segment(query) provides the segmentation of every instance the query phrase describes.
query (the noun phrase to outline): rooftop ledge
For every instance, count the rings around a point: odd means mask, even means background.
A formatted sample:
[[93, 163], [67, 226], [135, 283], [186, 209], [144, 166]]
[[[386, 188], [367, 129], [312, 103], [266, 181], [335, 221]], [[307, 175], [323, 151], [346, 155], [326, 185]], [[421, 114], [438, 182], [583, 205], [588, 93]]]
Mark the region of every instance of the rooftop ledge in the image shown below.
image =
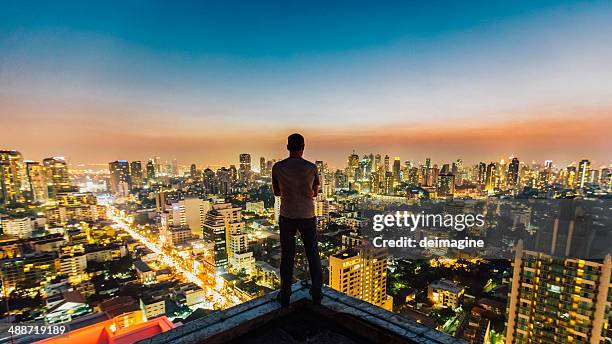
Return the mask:
[[293, 293], [290, 307], [283, 309], [276, 300], [277, 291], [268, 294], [225, 310], [219, 311], [139, 342], [141, 344], [171, 343], [175, 344], [220, 343], [304, 343], [309, 342], [341, 344], [382, 342], [389, 343], [412, 343], [445, 344], [466, 342], [439, 331], [403, 318], [398, 315], [340, 292], [324, 287], [322, 305], [317, 307], [311, 303], [307, 283], [299, 282], [292, 285]]

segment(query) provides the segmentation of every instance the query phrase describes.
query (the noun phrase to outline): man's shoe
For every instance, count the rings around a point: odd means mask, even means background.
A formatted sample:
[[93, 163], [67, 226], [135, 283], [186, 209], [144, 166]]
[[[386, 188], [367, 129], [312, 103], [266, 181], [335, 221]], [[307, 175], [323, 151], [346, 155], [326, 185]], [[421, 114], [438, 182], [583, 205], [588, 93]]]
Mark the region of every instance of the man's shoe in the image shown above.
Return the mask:
[[312, 290], [312, 288], [310, 292], [312, 300], [312, 301], [314, 305], [321, 305], [322, 296], [322, 292], [319, 290]]
[[283, 295], [283, 293], [281, 292], [279, 292], [276, 297], [277, 302], [279, 302], [283, 308], [285, 308], [289, 307], [290, 303], [290, 295]]

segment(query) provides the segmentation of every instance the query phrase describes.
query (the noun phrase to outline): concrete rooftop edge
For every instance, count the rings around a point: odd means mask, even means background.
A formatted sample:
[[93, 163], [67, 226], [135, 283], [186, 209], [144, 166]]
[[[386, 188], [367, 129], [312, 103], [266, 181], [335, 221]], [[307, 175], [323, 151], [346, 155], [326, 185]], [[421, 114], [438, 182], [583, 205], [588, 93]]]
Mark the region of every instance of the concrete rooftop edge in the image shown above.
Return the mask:
[[[140, 344], [150, 344], [173, 343], [180, 344], [210, 342], [223, 343], [225, 339], [230, 340], [242, 334], [255, 329], [278, 317], [288, 313], [305, 304], [310, 298], [307, 285], [301, 281], [292, 286], [293, 291], [290, 308], [283, 309], [276, 300], [277, 291], [269, 293], [263, 296], [224, 310], [216, 312], [168, 331], [138, 342]], [[405, 319], [396, 314], [324, 286], [323, 291], [322, 309], [335, 314], [352, 317], [387, 332], [394, 337], [401, 338], [407, 343], [440, 344], [467, 343], [462, 340], [410, 320]]]

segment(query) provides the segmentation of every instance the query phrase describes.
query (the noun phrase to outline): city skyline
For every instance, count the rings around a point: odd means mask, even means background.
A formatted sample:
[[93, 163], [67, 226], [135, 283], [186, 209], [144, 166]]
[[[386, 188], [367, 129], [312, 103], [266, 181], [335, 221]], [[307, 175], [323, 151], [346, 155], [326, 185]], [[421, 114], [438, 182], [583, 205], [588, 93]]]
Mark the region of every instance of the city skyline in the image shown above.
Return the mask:
[[283, 157], [286, 135], [297, 130], [306, 136], [308, 156], [341, 166], [348, 151], [381, 152], [417, 161], [429, 156], [437, 160], [492, 161], [511, 155], [542, 161], [548, 159], [567, 164], [582, 157], [608, 164], [612, 105], [610, 89], [612, 50], [607, 42], [612, 30], [609, 18], [612, 8], [607, 2], [541, 2], [535, 3], [423, 4], [398, 4], [378, 6], [368, 4], [300, 6], [276, 3], [208, 6], [204, 9], [167, 8], [157, 3], [133, 3], [118, 9], [104, 5], [82, 8], [78, 3], [61, 3], [53, 8], [7, 5], [0, 18], [0, 53], [0, 123], [3, 128], [2, 148], [14, 148], [38, 161], [51, 151], [76, 163], [101, 163], [121, 158], [131, 160], [145, 156], [174, 156], [182, 161], [216, 165], [229, 163], [228, 158], [249, 150], [254, 156]]
[[[392, 165], [394, 160], [399, 159], [401, 166], [406, 165], [409, 161], [413, 166], [424, 165], [428, 159], [432, 166], [440, 167], [459, 161], [466, 166], [475, 166], [481, 163], [503, 163], [508, 164], [514, 159], [519, 159], [519, 164], [531, 167], [543, 167], [548, 163], [557, 170], [572, 166], [577, 168], [582, 160], [588, 160], [594, 169], [602, 169], [612, 167], [611, 162], [592, 160], [585, 156], [581, 157], [576, 157], [570, 162], [560, 162], [549, 159], [541, 160], [531, 160], [522, 158], [513, 154], [495, 160], [477, 159], [473, 161], [467, 161], [459, 157], [446, 160], [436, 159], [435, 156], [429, 155], [421, 159], [411, 159], [375, 151], [367, 152], [353, 150], [345, 153], [345, 159], [337, 164], [333, 164], [326, 160], [320, 160], [305, 154], [304, 158], [323, 162], [332, 170], [346, 168], [350, 155], [355, 154], [359, 157], [359, 161], [371, 155], [379, 155], [383, 158], [388, 157]], [[55, 154], [43, 154], [39, 160], [25, 155], [18, 149], [0, 147], [4, 151], [14, 151], [19, 153], [25, 162], [38, 162], [46, 159], [57, 158], [66, 162], [68, 166], [79, 171], [88, 170], [108, 171], [109, 164], [117, 162], [139, 162], [144, 165], [147, 161], [155, 161], [161, 163], [163, 167], [175, 165], [185, 173], [189, 172], [189, 168], [195, 164], [198, 169], [215, 169], [223, 167], [240, 166], [239, 155], [248, 154], [251, 158], [251, 169], [260, 172], [260, 159], [264, 158], [266, 162], [276, 162], [285, 158], [285, 156], [274, 157], [270, 156], [259, 156], [248, 153], [241, 153], [234, 159], [230, 159], [225, 162], [209, 164], [196, 161], [181, 161], [171, 156], [162, 157], [158, 155], [146, 156], [142, 154], [133, 159], [115, 158], [105, 162], [74, 162], [68, 157]]]

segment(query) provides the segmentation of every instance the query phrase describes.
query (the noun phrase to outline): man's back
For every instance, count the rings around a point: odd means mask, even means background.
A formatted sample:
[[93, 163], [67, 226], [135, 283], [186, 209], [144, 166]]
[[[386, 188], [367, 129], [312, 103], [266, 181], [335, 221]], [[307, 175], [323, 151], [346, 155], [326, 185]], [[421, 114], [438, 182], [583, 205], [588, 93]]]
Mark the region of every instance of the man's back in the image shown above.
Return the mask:
[[318, 184], [318, 173], [316, 165], [300, 157], [289, 157], [275, 164], [272, 171], [273, 182], [277, 183], [281, 194], [281, 202], [280, 215], [293, 219], [305, 219], [315, 217], [313, 197], [314, 195], [313, 186]]

